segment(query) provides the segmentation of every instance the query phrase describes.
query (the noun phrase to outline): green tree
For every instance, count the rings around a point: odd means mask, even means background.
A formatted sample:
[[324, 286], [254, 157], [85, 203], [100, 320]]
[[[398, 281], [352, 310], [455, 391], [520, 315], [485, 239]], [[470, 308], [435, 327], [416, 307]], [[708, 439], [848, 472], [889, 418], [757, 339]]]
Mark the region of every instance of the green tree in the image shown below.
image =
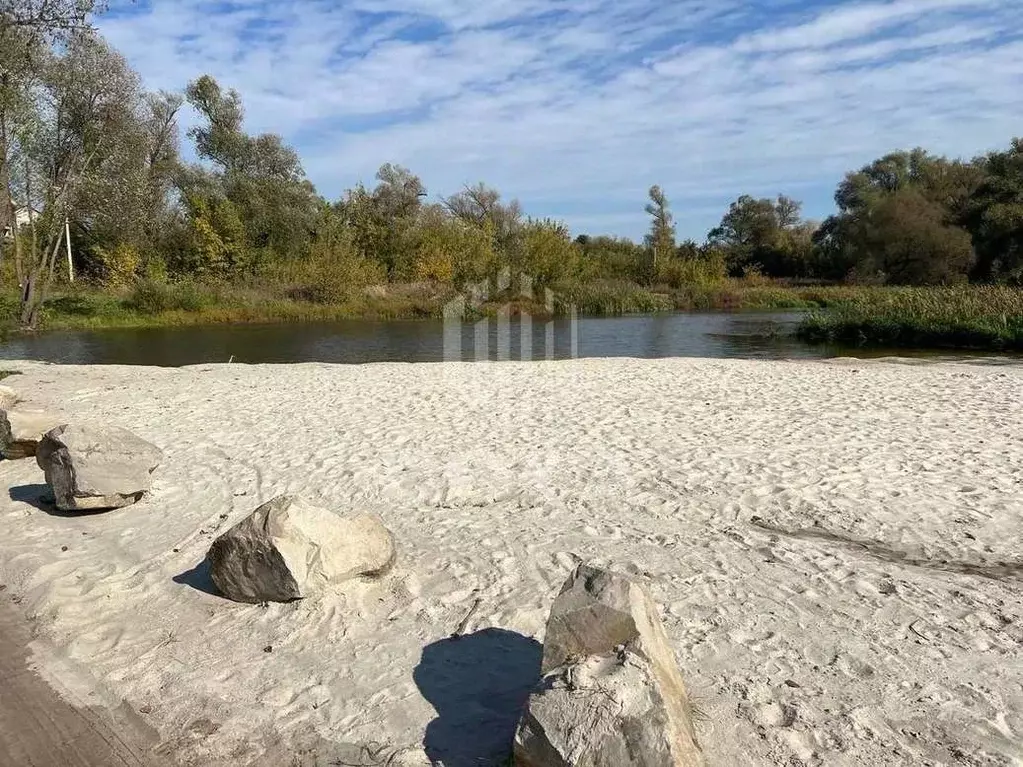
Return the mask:
[[90, 30], [88, 18], [97, 7], [95, 0], [0, 0], [0, 233], [13, 226], [15, 209], [11, 186], [11, 164], [16, 142], [12, 133], [23, 118], [29, 101], [28, 89], [39, 73], [39, 67], [46, 61], [50, 44], [64, 42], [75, 32]]
[[422, 200], [426, 195], [426, 190], [420, 178], [400, 165], [384, 164], [375, 175], [378, 183], [371, 193], [361, 185], [347, 192], [339, 205], [339, 210], [348, 226], [352, 229], [356, 244], [365, 257], [376, 260], [383, 264], [389, 277], [408, 271], [409, 263], [416, 248], [417, 228], [422, 210]]
[[[90, 175], [81, 186], [75, 200], [73, 225], [76, 245], [96, 256], [97, 267], [103, 260], [100, 255], [117, 251], [121, 244], [151, 255], [165, 246], [169, 235], [177, 226], [172, 193], [179, 166], [178, 151], [177, 113], [182, 103], [182, 97], [167, 93], [147, 94], [137, 89], [123, 92], [125, 99], [132, 99], [133, 119], [127, 122], [120, 133], [105, 136], [105, 146], [97, 163], [97, 172]], [[86, 257], [83, 264], [87, 271], [92, 265]]]
[[485, 220], [481, 226], [450, 215], [442, 205], [430, 205], [423, 208], [411, 262], [404, 273], [413, 280], [425, 279], [452, 283], [460, 287], [489, 278], [498, 270], [499, 256], [495, 249], [495, 238], [491, 223]]
[[883, 275], [886, 282], [897, 284], [948, 284], [965, 281], [973, 263], [974, 257], [970, 236], [965, 230], [949, 223], [946, 209], [910, 186], [884, 196], [873, 210], [869, 221], [856, 222], [852, 231], [852, 245], [855, 255], [855, 269], [869, 275]]
[[645, 210], [652, 218], [650, 231], [646, 238], [646, 244], [651, 256], [651, 273], [656, 274], [659, 262], [663, 262], [673, 257], [676, 249], [676, 231], [668, 201], [661, 187], [653, 185], [648, 192], [650, 202], [646, 205]]
[[627, 238], [581, 235], [575, 240], [581, 249], [581, 276], [587, 279], [608, 279], [638, 281], [649, 277], [648, 266], [649, 256], [646, 248]]
[[[239, 94], [233, 90], [224, 92], [212, 77], [205, 75], [187, 86], [185, 97], [200, 114], [204, 122], [188, 131], [195, 143], [198, 156], [214, 164], [213, 179], [221, 194], [235, 206], [245, 229], [247, 248], [279, 258], [305, 254], [312, 240], [320, 211], [320, 201], [311, 183], [307, 181], [297, 153], [275, 134], [248, 135], [243, 131], [244, 113]], [[197, 179], [208, 185], [210, 177], [194, 171], [182, 176], [185, 196], [196, 192], [188, 183]], [[254, 265], [259, 260], [254, 256], [245, 262]]]
[[481, 182], [475, 185], [465, 187], [461, 192], [446, 198], [442, 198], [442, 203], [451, 215], [463, 222], [479, 229], [487, 228], [492, 232], [495, 248], [505, 253], [510, 253], [516, 247], [523, 223], [523, 212], [517, 199], [506, 203], [502, 201], [500, 192]]
[[181, 259], [172, 265], [177, 272], [198, 276], [224, 277], [250, 268], [245, 228], [236, 205], [227, 198], [214, 195], [205, 196], [195, 193], [185, 200], [188, 216], [188, 246], [180, 255]]
[[108, 172], [110, 159], [138, 127], [137, 105], [141, 94], [138, 78], [121, 56], [91, 31], [74, 32], [59, 48], [40, 52], [37, 78], [26, 87], [27, 98], [11, 132], [19, 162], [11, 168], [11, 189], [17, 190], [21, 205], [41, 213], [30, 221], [26, 248], [15, 248], [16, 267], [21, 288], [21, 324], [33, 327], [56, 270], [65, 231], [65, 220], [78, 214], [82, 194]]
[[730, 205], [720, 224], [708, 234], [708, 241], [724, 253], [730, 274], [738, 276], [753, 268], [771, 276], [803, 276], [807, 268], [806, 226], [801, 219], [801, 203], [781, 194], [774, 200], [765, 198], [757, 199], [744, 194]]
[[[818, 267], [823, 276], [844, 277], [852, 272], [857, 278], [881, 279], [906, 284], [944, 283], [959, 280], [970, 271], [973, 261], [972, 248], [964, 247], [964, 231], [958, 225], [982, 177], [982, 172], [978, 165], [932, 156], [920, 148], [907, 152], [891, 153], [849, 175], [839, 184], [835, 197], [839, 212], [824, 222], [814, 237]], [[913, 255], [906, 251], [909, 245], [918, 248]], [[906, 220], [900, 225], [899, 216]]]
[[521, 262], [517, 265], [522, 273], [531, 277], [536, 285], [543, 286], [549, 285], [559, 280], [575, 276], [579, 272], [581, 247], [573, 242], [567, 226], [561, 222], [548, 219], [538, 220], [528, 219], [523, 230], [523, 254]]
[[972, 236], [977, 256], [973, 277], [982, 280], [1003, 280], [1016, 285], [1023, 285], [1023, 138], [1015, 138], [1007, 151], [993, 152], [978, 162], [983, 170], [983, 178], [969, 199], [961, 219]]

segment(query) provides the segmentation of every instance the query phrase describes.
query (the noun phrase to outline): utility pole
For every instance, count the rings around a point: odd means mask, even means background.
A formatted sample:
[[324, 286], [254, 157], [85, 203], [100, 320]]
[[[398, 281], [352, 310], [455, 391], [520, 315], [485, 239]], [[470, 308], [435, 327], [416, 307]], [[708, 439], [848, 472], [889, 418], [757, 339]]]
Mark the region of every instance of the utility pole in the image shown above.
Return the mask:
[[68, 217], [65, 215], [65, 231], [66, 253], [69, 282], [74, 282], [74, 272], [72, 259], [71, 240], [69, 221]]

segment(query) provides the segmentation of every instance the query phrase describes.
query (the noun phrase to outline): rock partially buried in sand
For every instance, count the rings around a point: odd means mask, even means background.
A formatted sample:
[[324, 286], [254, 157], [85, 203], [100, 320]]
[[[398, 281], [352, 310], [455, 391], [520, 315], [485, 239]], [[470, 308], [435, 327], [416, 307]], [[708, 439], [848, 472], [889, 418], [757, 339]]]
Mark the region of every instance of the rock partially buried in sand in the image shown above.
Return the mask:
[[0, 410], [11, 410], [22, 400], [14, 389], [0, 384]]
[[54, 493], [57, 508], [68, 511], [83, 511], [121, 508], [136, 503], [151, 488], [151, 475], [163, 458], [160, 449], [123, 428], [118, 427], [73, 424], [59, 426], [48, 431], [38, 446], [36, 459]]
[[542, 666], [543, 679], [530, 697], [515, 737], [514, 764], [520, 767], [698, 767], [705, 763], [695, 737], [689, 701], [678, 665], [650, 595], [642, 585], [626, 576], [581, 564], [569, 578], [553, 606], [547, 625]]
[[253, 603], [268, 601], [285, 602], [310, 596], [328, 584], [341, 582], [361, 575], [379, 575], [391, 567], [396, 555], [393, 536], [378, 518], [370, 516], [346, 518], [316, 506], [297, 496], [282, 496], [263, 505], [214, 541], [207, 555], [212, 580], [224, 596], [235, 601]]
[[25, 410], [0, 410], [0, 453], [5, 459], [14, 460], [35, 456], [39, 444], [47, 432], [63, 422], [61, 417], [47, 411], [23, 409]]

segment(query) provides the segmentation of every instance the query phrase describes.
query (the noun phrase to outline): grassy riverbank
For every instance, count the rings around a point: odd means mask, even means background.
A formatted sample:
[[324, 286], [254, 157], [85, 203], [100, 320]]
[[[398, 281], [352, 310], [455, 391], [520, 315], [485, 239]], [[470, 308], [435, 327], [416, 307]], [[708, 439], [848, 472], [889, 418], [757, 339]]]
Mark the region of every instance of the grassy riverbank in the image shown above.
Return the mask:
[[[493, 315], [509, 304], [513, 313], [528, 313], [536, 317], [565, 316], [574, 308], [580, 316], [608, 316], [675, 311], [811, 310], [797, 332], [808, 342], [834, 342], [850, 345], [926, 348], [954, 348], [1023, 351], [1023, 290], [1005, 287], [907, 288], [863, 286], [795, 286], [763, 279], [731, 280], [674, 288], [667, 286], [645, 286], [626, 281], [561, 282], [553, 285], [553, 307], [536, 300], [503, 295], [470, 311], [475, 316]], [[325, 298], [267, 284], [171, 282], [145, 281], [122, 291], [101, 290], [87, 285], [56, 291], [44, 306], [42, 329], [96, 329], [242, 323], [301, 322], [364, 319], [380, 320], [442, 318], [445, 304], [458, 296], [453, 286], [427, 282], [381, 285]], [[0, 294], [0, 312], [7, 327], [14, 328], [17, 302], [15, 294]]]
[[886, 288], [854, 292], [828, 310], [809, 313], [797, 334], [806, 341], [898, 347], [920, 347], [1023, 351], [1023, 289], [987, 286], [949, 288]]
[[[95, 329], [231, 323], [321, 321], [348, 319], [403, 319], [442, 318], [445, 304], [458, 296], [451, 286], [432, 283], [395, 284], [375, 286], [325, 300], [311, 300], [300, 292], [255, 284], [204, 284], [189, 282], [164, 283], [149, 281], [123, 291], [100, 290], [87, 286], [55, 291], [43, 308], [41, 329]], [[796, 288], [764, 281], [727, 280], [716, 284], [675, 289], [665, 286], [643, 286], [625, 281], [562, 282], [553, 286], [553, 305], [550, 309], [542, 301], [500, 296], [472, 311], [480, 315], [494, 314], [509, 303], [513, 311], [539, 317], [568, 315], [574, 307], [581, 316], [611, 316], [672, 311], [802, 309], [826, 306], [845, 298], [851, 289], [839, 287]], [[0, 298], [0, 311], [9, 328], [15, 325], [17, 295], [8, 292]]]

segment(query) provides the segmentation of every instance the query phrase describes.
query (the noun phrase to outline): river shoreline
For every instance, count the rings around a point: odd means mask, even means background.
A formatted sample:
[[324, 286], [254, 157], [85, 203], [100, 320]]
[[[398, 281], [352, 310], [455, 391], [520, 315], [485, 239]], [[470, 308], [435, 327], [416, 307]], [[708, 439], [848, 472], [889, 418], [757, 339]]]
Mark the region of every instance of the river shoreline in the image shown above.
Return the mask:
[[[836, 347], [873, 356], [886, 350], [1023, 354], [1023, 289], [1000, 286], [920, 287], [916, 288], [834, 285], [800, 286], [757, 280], [728, 280], [721, 283], [674, 288], [613, 281], [568, 283], [558, 286], [550, 303], [508, 295], [496, 296], [478, 305], [462, 304], [464, 322], [526, 316], [537, 322], [562, 321], [574, 316], [583, 319], [673, 315], [706, 312], [754, 316], [763, 312], [802, 312], [801, 320], [788, 334], [804, 343]], [[203, 328], [389, 321], [440, 321], [458, 294], [452, 285], [425, 283], [377, 285], [333, 302], [317, 303], [302, 299], [284, 286], [248, 287], [228, 284], [156, 283], [140, 283], [132, 292], [109, 292], [85, 286], [50, 298], [43, 311], [42, 330], [92, 332], [173, 328]], [[0, 295], [0, 315], [7, 316], [6, 340], [30, 337], [13, 327], [17, 297]]]

